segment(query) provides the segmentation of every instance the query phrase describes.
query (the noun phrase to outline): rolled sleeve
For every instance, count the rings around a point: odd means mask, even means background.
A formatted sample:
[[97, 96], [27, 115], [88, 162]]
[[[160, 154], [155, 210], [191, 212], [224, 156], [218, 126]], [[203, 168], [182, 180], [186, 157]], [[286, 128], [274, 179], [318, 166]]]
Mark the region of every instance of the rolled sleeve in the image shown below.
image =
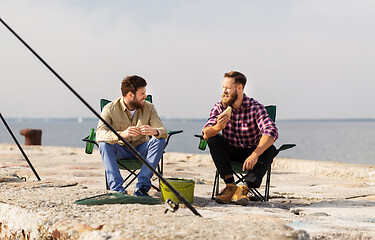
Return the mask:
[[275, 123], [272, 120], [269, 116], [264, 106], [260, 106], [257, 112], [257, 123], [260, 131], [262, 135], [266, 135], [272, 137], [275, 142], [278, 138], [278, 130]]
[[159, 139], [161, 138], [165, 138], [165, 140], [168, 136], [168, 132], [164, 126], [154, 106], [152, 104], [151, 107], [150, 126], [154, 128], [158, 131], [159, 134], [156, 136], [155, 137]]
[[211, 109], [209, 118], [208, 119], [201, 132], [203, 136], [203, 132], [206, 127], [211, 127], [217, 124], [217, 117], [222, 111], [223, 113], [223, 108], [222, 110], [219, 104], [217, 104]]

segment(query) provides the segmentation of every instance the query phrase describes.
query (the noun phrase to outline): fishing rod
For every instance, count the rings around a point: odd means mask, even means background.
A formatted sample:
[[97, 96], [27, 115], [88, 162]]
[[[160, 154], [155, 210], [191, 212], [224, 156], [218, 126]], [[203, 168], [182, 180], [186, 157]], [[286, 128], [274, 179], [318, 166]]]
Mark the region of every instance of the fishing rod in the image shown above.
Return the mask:
[[128, 149], [144, 164], [172, 191], [181, 202], [185, 204], [185, 206], [189, 208], [194, 214], [201, 217], [201, 216], [193, 206], [169, 183], [166, 180], [163, 176], [159, 173], [140, 155], [136, 149], [132, 146], [106, 121], [77, 93], [60, 75], [41, 58], [22, 38], [0, 18], [0, 22], [19, 40], [47, 67], [74, 95], [100, 120], [119, 138], [119, 140], [123, 141]]
[[38, 174], [29, 160], [27, 156], [23, 150], [21, 146], [13, 133], [7, 123], [3, 117], [1, 113], [0, 112], [0, 117], [8, 131], [18, 147], [22, 154], [32, 170], [38, 181], [40, 181], [41, 180]]

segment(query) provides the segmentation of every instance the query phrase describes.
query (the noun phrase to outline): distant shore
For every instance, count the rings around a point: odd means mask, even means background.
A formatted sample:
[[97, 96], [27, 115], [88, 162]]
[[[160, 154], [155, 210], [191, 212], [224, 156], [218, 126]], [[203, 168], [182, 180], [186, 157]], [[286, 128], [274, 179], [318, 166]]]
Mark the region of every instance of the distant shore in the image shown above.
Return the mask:
[[[81, 117], [59, 118], [48, 117], [44, 118], [34, 118], [14, 117], [4, 118], [8, 121], [15, 122], [40, 122], [38, 121], [51, 122], [66, 121], [73, 122], [96, 122], [99, 120], [94, 117]], [[278, 119], [277, 122], [330, 122], [334, 121], [343, 122], [374, 122], [375, 118], [311, 118], [313, 119], [305, 118], [299, 119]], [[205, 121], [208, 119], [206, 118], [171, 118], [161, 117], [162, 120], [171, 121]]]

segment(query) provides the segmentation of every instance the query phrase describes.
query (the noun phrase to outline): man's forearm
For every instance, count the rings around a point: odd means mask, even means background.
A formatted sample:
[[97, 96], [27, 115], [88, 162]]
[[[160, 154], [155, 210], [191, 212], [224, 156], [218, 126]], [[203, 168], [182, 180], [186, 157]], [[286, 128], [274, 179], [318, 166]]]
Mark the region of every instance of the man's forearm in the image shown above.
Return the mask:
[[275, 142], [273, 138], [267, 135], [263, 135], [261, 138], [257, 147], [254, 151], [253, 153], [259, 156], [271, 146], [272, 146], [274, 142]]
[[217, 122], [214, 126], [208, 127], [207, 126], [204, 130], [203, 128], [203, 138], [206, 140], [211, 137], [213, 137], [217, 135], [221, 130], [225, 128], [227, 124], [230, 119], [230, 115], [228, 114], [220, 114], [217, 118]]
[[245, 161], [243, 165], [243, 170], [253, 169], [254, 166], [257, 162], [260, 155], [262, 154], [274, 143], [274, 139], [271, 137], [267, 135], [263, 135], [261, 138], [257, 147], [252, 153]]
[[206, 140], [211, 137], [213, 137], [217, 135], [221, 130], [216, 124], [215, 126], [209, 127], [204, 128], [203, 133], [203, 138]]

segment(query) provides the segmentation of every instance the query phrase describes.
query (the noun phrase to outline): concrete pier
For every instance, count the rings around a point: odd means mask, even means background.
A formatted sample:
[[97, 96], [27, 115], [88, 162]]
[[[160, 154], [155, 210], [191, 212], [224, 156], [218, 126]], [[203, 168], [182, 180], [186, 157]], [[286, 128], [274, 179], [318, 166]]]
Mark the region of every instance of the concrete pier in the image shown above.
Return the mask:
[[[129, 204], [99, 205], [90, 206], [74, 204], [76, 200], [105, 193], [104, 171], [97, 148], [92, 155], [84, 154], [84, 148], [74, 148], [39, 146], [25, 146], [24, 149], [42, 180], [38, 182], [14, 144], [0, 144], [0, 239], [162, 239], [375, 239], [375, 166], [371, 166], [288, 159], [276, 159], [271, 178], [270, 201], [266, 203], [250, 202], [248, 206], [242, 206], [231, 204], [217, 204], [210, 199], [215, 171], [210, 155], [204, 154], [166, 153], [164, 176], [192, 179], [196, 182], [193, 205], [203, 217], [196, 217], [190, 210], [183, 206], [174, 213], [170, 212], [163, 213], [169, 207], [165, 204], [153, 205]], [[160, 197], [160, 193], [151, 190], [153, 197]], [[132, 184], [130, 191], [135, 190]], [[156, 178], [153, 183], [158, 184]]]

